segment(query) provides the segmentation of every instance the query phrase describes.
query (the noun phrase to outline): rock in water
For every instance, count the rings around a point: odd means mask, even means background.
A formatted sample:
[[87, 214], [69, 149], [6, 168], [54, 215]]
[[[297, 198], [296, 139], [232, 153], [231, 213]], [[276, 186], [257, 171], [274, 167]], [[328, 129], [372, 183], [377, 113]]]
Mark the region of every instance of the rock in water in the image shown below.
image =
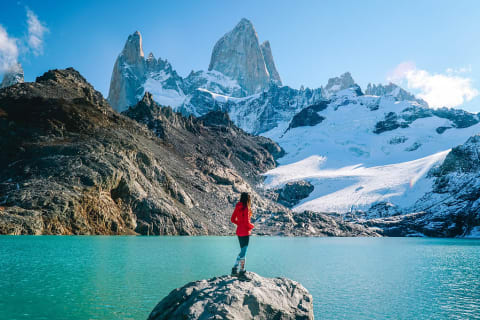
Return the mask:
[[[241, 87], [245, 89], [250, 95], [265, 90], [269, 85], [271, 77], [268, 67], [277, 74], [274, 77], [280, 82], [280, 79], [274, 65], [269, 44], [264, 45], [264, 50], [260, 46], [257, 34], [252, 23], [246, 19], [242, 19], [233, 30], [225, 34], [215, 45], [212, 54], [209, 70], [216, 70], [233, 79], [237, 80]], [[269, 54], [268, 61], [268, 65], [266, 64], [263, 51]]]
[[233, 319], [237, 320], [246, 319], [314, 319], [312, 297], [309, 293], [300, 283], [284, 278], [264, 278], [252, 272], [247, 272], [248, 282], [242, 281], [237, 278], [228, 276], [215, 277], [211, 279], [192, 282], [180, 288], [173, 290], [169, 295], [159, 302], [149, 316], [148, 320], [179, 319]]
[[4, 77], [0, 85], [0, 88], [4, 88], [19, 83], [23, 83], [24, 81], [24, 72], [22, 67], [20, 63], [17, 63], [8, 70], [5, 72]]

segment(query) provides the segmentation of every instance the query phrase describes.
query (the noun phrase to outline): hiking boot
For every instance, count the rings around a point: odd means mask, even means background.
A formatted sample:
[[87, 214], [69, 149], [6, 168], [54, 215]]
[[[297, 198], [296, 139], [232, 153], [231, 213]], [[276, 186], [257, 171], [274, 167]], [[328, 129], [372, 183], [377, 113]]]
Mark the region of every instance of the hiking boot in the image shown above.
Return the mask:
[[238, 269], [235, 267], [233, 267], [231, 272], [231, 276], [237, 276], [238, 274]]
[[248, 278], [246, 274], [246, 271], [244, 270], [240, 270], [237, 277], [240, 281], [250, 281], [252, 280]]

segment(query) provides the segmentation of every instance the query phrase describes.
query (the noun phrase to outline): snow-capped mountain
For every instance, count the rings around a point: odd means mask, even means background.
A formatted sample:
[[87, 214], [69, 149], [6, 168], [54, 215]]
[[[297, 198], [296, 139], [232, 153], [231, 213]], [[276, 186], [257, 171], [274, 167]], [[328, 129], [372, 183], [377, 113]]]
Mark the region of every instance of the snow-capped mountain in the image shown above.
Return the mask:
[[[138, 32], [130, 36], [115, 65], [109, 97], [110, 102], [119, 112], [140, 100], [145, 92], [151, 92], [155, 101], [186, 114], [201, 116], [213, 110], [226, 111], [235, 124], [249, 133], [267, 136], [280, 144], [287, 154], [278, 160], [279, 166], [266, 173], [265, 188], [275, 191], [281, 201], [300, 213], [306, 211], [348, 213], [353, 220], [378, 219], [406, 214], [420, 210], [423, 197], [435, 194], [438, 182], [433, 172], [447, 161], [450, 150], [480, 131], [479, 116], [462, 110], [429, 108], [428, 104], [395, 84], [371, 84], [363, 91], [349, 72], [328, 80], [325, 86], [315, 89], [295, 89], [282, 85], [268, 41], [261, 44], [250, 20], [242, 19], [233, 30], [224, 35], [215, 45], [208, 71], [193, 71], [185, 78], [180, 77], [166, 60], [155, 59], [152, 54], [144, 59], [141, 37]], [[287, 199], [290, 194], [295, 199]]]
[[282, 188], [288, 183], [302, 180], [311, 183], [314, 187], [313, 191], [293, 209], [297, 211], [307, 210], [342, 213], [354, 211], [366, 211], [366, 218], [378, 217], [377, 210], [373, 210], [378, 203], [389, 202], [396, 210], [390, 210], [390, 214], [412, 211], [415, 203], [427, 192], [431, 192], [434, 181], [428, 174], [430, 169], [441, 164], [451, 148], [461, 144], [480, 130], [479, 116], [462, 110], [446, 109], [432, 109], [420, 104], [416, 101], [400, 101], [392, 95], [378, 96], [364, 95], [355, 86], [333, 94], [331, 99], [306, 108], [294, 116], [290, 122], [286, 122], [263, 134], [279, 143], [287, 154], [279, 160], [280, 166], [268, 172], [265, 184], [269, 188]]
[[23, 83], [24, 81], [24, 72], [22, 67], [20, 63], [17, 63], [14, 65], [9, 69], [5, 72], [3, 79], [0, 85], [0, 88], [4, 88], [18, 83]]
[[386, 85], [380, 84], [377, 85], [369, 83], [364, 93], [368, 95], [385, 96], [393, 96], [398, 100], [402, 100], [415, 101], [424, 106], [428, 106], [427, 102], [422, 99], [417, 98], [412, 94], [403, 89], [395, 84], [390, 82], [390, 83]]
[[112, 75], [108, 99], [111, 105], [118, 111], [123, 111], [129, 106], [134, 105], [141, 99], [147, 90], [156, 96], [157, 102], [174, 107], [178, 107], [183, 103], [184, 95], [182, 90], [183, 80], [176, 72], [168, 61], [160, 58], [157, 60], [151, 52], [145, 60], [143, 51], [141, 34], [138, 31], [129, 36], [123, 50], [118, 57], [115, 63]]
[[267, 40], [261, 44], [252, 23], [246, 19], [242, 19], [232, 30], [224, 35], [214, 46], [208, 71], [193, 71], [185, 78], [180, 77], [166, 60], [155, 59], [152, 53], [146, 59], [143, 52], [141, 35], [138, 31], [129, 36], [123, 50], [117, 58], [112, 75], [108, 101], [118, 111], [123, 111], [140, 100], [146, 92], [150, 92], [157, 103], [170, 106], [175, 110], [187, 114], [201, 116], [213, 110], [227, 111], [237, 125], [248, 132], [258, 134], [274, 128], [282, 121], [288, 121], [292, 116], [303, 108], [322, 100], [321, 89], [295, 89], [282, 85], [281, 79], [275, 65], [270, 44]]

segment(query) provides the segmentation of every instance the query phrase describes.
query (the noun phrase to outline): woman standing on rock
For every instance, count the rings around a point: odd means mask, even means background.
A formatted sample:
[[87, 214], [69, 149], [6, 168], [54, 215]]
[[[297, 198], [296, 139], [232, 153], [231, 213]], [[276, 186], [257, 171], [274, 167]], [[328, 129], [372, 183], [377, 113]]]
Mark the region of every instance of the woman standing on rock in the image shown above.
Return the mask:
[[[241, 249], [239, 254], [232, 269], [232, 276], [237, 275], [244, 276], [245, 272], [246, 252], [248, 247], [251, 231], [254, 227], [250, 220], [252, 216], [251, 205], [251, 196], [247, 193], [241, 193], [240, 201], [236, 204], [235, 209], [233, 213], [231, 218], [231, 222], [237, 225], [236, 233], [238, 237]], [[240, 272], [238, 272], [238, 267], [240, 264]]]

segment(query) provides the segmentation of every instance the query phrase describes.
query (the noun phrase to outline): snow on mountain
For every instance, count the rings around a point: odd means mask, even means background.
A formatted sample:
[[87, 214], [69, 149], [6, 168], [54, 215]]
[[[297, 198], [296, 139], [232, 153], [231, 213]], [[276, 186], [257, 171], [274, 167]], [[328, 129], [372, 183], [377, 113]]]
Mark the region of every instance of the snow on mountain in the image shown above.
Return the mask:
[[473, 135], [465, 143], [451, 149], [441, 164], [432, 168], [428, 174], [431, 185], [431, 189], [419, 197], [415, 204], [402, 215], [398, 215], [391, 217], [380, 217], [365, 222], [368, 226], [382, 229], [385, 235], [405, 236], [410, 235], [420, 235], [440, 237], [457, 237], [480, 238], [480, 135]]
[[391, 96], [395, 98], [400, 101], [404, 100], [409, 101], [415, 101], [424, 106], [428, 106], [428, 103], [422, 99], [416, 97], [412, 94], [403, 89], [397, 85], [392, 83], [386, 85], [380, 84], [377, 85], [369, 83], [364, 93], [368, 95], [385, 96]]
[[3, 79], [0, 85], [0, 88], [4, 88], [18, 83], [23, 83], [24, 81], [24, 72], [22, 67], [20, 63], [16, 63], [5, 72]]
[[[479, 116], [465, 111], [445, 108], [431, 110], [427, 103], [394, 84], [380, 85], [369, 84], [364, 93], [348, 72], [330, 79], [324, 87], [313, 89], [294, 89], [283, 85], [274, 64], [269, 42], [259, 45], [258, 37], [250, 21], [243, 19], [238, 25], [219, 40], [213, 50], [209, 71], [193, 71], [185, 78], [180, 77], [167, 60], [157, 59], [151, 53], [146, 59], [143, 54], [141, 34], [137, 32], [130, 36], [115, 64], [108, 100], [119, 112], [134, 104], [148, 91], [159, 104], [171, 106], [175, 111], [201, 116], [213, 110], [226, 111], [235, 124], [249, 133], [264, 135], [279, 143], [286, 153], [278, 162], [278, 167], [266, 173], [265, 188], [277, 190], [285, 203], [291, 203], [296, 212], [313, 211], [348, 213], [352, 220], [379, 219], [374, 225], [388, 230], [390, 224], [406, 224], [414, 234], [430, 234], [428, 230], [437, 230], [426, 217], [437, 219], [435, 213], [429, 213], [428, 205], [446, 200], [439, 190], [440, 178], [434, 174], [439, 167], [444, 167], [451, 154], [450, 150], [480, 131]], [[446, 208], [440, 210], [451, 216], [456, 208], [453, 199]], [[413, 228], [410, 223], [426, 218], [423, 229]], [[406, 214], [426, 209], [425, 215]], [[454, 192], [450, 190], [445, 197], [451, 199]], [[290, 202], [287, 198], [290, 193], [296, 198]], [[467, 231], [474, 235], [476, 228]], [[451, 176], [459, 177], [456, 171]], [[458, 184], [466, 182], [460, 178]]]
[[343, 213], [355, 210], [366, 210], [380, 202], [387, 201], [402, 209], [410, 208], [424, 193], [431, 191], [432, 179], [426, 175], [433, 166], [441, 164], [449, 149], [461, 143], [480, 130], [477, 116], [463, 111], [447, 109], [440, 111], [427, 108], [414, 101], [400, 101], [390, 95], [380, 97], [362, 94], [354, 87], [336, 92], [331, 99], [304, 109], [295, 116], [290, 123], [286, 122], [263, 134], [277, 142], [285, 150], [286, 155], [278, 160], [280, 166], [266, 173], [265, 187], [270, 188], [279, 188], [291, 181], [306, 180], [314, 186], [314, 191], [293, 209], [299, 211], [306, 210]]

